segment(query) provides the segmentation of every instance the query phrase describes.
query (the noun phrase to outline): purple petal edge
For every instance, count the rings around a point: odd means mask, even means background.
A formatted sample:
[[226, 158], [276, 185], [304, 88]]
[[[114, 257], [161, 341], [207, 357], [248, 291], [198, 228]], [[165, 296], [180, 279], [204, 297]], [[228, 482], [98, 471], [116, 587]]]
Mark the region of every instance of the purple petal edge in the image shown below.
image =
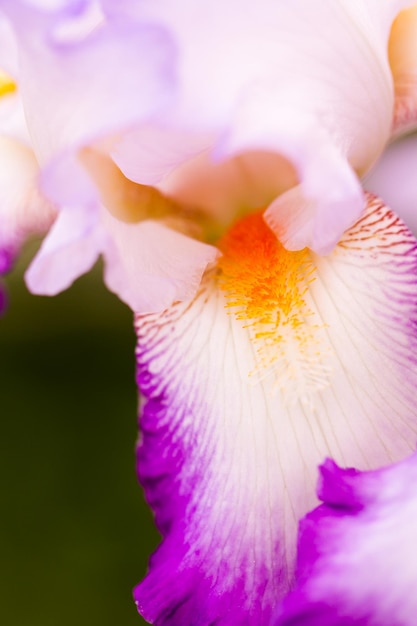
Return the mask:
[[[299, 525], [297, 574], [297, 586], [280, 605], [272, 622], [272, 626], [409, 626], [414, 625], [415, 607], [402, 605], [402, 594], [407, 596], [407, 584], [393, 594], [395, 572], [392, 579], [374, 575], [372, 569], [372, 549], [392, 553], [391, 534], [385, 529], [395, 527], [399, 537], [396, 541], [401, 542], [403, 528], [396, 522], [389, 524], [392, 511], [398, 512], [412, 501], [417, 504], [417, 490], [413, 487], [417, 482], [417, 452], [410, 457], [391, 466], [374, 471], [360, 472], [352, 468], [341, 469], [329, 458], [320, 468], [318, 494], [323, 503], [304, 518]], [[364, 594], [359, 584], [360, 595], [352, 581], [355, 574], [362, 576], [368, 572], [371, 583]], [[392, 611], [381, 609], [380, 600], [385, 595], [394, 597], [388, 606]], [[368, 539], [377, 540], [370, 550], [362, 553], [363, 545], [370, 546]], [[415, 554], [406, 550], [407, 558], [415, 559]], [[386, 536], [382, 533], [379, 526], [381, 519]], [[345, 558], [349, 552], [355, 555], [354, 559]], [[405, 524], [413, 523], [404, 515]], [[417, 589], [417, 580], [413, 581]]]
[[[139, 613], [150, 623], [161, 626], [209, 626], [251, 626], [269, 624], [275, 605], [271, 582], [274, 575], [275, 591], [287, 584], [286, 570], [280, 568], [281, 534], [271, 547], [277, 567], [272, 573], [268, 563], [255, 558], [245, 538], [242, 546], [242, 529], [246, 529], [248, 511], [242, 490], [242, 500], [235, 508], [229, 505], [230, 489], [223, 495], [226, 513], [216, 499], [217, 492], [211, 492], [201, 505], [201, 495], [196, 499], [195, 488], [212, 475], [206, 459], [211, 457], [215, 439], [208, 437], [204, 427], [211, 419], [197, 421], [207, 401], [199, 396], [199, 387], [192, 395], [189, 381], [195, 381], [195, 369], [188, 377], [177, 368], [177, 351], [172, 346], [172, 337], [194, 322], [178, 311], [188, 310], [188, 305], [177, 305], [161, 318], [157, 315], [142, 316], [138, 325], [138, 381], [143, 401], [140, 420], [141, 439], [138, 448], [138, 474], [149, 503], [155, 513], [156, 524], [164, 539], [150, 561], [149, 573], [133, 592]], [[187, 430], [183, 424], [200, 424], [201, 428]], [[262, 528], [262, 513], [257, 528]], [[211, 404], [206, 413], [214, 410]], [[211, 526], [213, 518], [218, 522]]]
[[[183, 515], [187, 502], [187, 496], [179, 494], [173, 478], [179, 471], [187, 456], [187, 452], [181, 445], [177, 446], [175, 456], [167, 457], [165, 439], [171, 436], [168, 424], [158, 431], [158, 417], [164, 410], [164, 395], [152, 399], [153, 389], [149, 384], [150, 376], [145, 367], [138, 372], [138, 382], [143, 393], [146, 388], [149, 399], [143, 409], [141, 417], [141, 441], [137, 464], [138, 475], [149, 503], [156, 515], [156, 525], [165, 539], [150, 559], [149, 574], [134, 590], [134, 597], [139, 613], [152, 624], [176, 626], [206, 626], [210, 624], [250, 625], [259, 622], [247, 614], [247, 610], [240, 606], [241, 599], [244, 595], [244, 582], [239, 583], [229, 592], [221, 593], [218, 587], [214, 589], [213, 582], [204, 576], [204, 572], [192, 564], [186, 566], [186, 558], [188, 547], [185, 537], [186, 526]], [[259, 607], [254, 607], [255, 614]]]

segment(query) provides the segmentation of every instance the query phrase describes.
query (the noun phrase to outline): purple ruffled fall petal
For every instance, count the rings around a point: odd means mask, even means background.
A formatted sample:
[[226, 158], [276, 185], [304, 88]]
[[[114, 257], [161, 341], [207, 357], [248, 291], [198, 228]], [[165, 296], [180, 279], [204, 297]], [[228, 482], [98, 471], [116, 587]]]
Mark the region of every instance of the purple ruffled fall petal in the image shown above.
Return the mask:
[[370, 472], [361, 472], [351, 469], [342, 469], [329, 459], [322, 465], [318, 494], [324, 504], [305, 517], [300, 524], [298, 551], [297, 588], [286, 598], [273, 623], [274, 626], [414, 626], [416, 622], [417, 598], [415, 591], [417, 586], [417, 526], [415, 522], [417, 513], [417, 453], [406, 460], [386, 468]]
[[[265, 625], [294, 580], [297, 521], [314, 507], [316, 466], [329, 454], [343, 464], [368, 470], [404, 457], [413, 449], [417, 434], [413, 403], [416, 382], [417, 242], [399, 219], [377, 201], [370, 199], [367, 214], [346, 234], [334, 252], [327, 259], [311, 255], [306, 281], [289, 277], [295, 253], [278, 250], [283, 267], [267, 266], [266, 248], [280, 246], [265, 224], [260, 240], [258, 231], [250, 231], [252, 221], [244, 221], [234, 245], [241, 245], [241, 234], [248, 244], [226, 268], [227, 248], [219, 261], [220, 273], [207, 273], [199, 295], [192, 302], [175, 305], [162, 314], [137, 317], [138, 384], [142, 394], [141, 437], [138, 449], [138, 472], [164, 540], [151, 560], [149, 574], [133, 593], [141, 615], [158, 626]], [[230, 282], [230, 295], [223, 284], [236, 261], [239, 273]], [[261, 281], [254, 291], [245, 293], [252, 279]], [[291, 289], [294, 306], [284, 313]], [[239, 258], [248, 254], [248, 263], [240, 269]], [[255, 309], [252, 297], [264, 293]], [[242, 310], [232, 304], [242, 296]]]

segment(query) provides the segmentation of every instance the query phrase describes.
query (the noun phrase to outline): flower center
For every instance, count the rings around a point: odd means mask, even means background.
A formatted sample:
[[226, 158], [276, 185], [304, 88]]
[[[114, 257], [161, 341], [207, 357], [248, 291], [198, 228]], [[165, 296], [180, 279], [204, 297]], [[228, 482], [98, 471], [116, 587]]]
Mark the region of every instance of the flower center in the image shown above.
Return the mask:
[[280, 389], [287, 401], [292, 402], [299, 400], [311, 402], [311, 393], [327, 386], [330, 369], [326, 364], [328, 351], [323, 345], [321, 330], [325, 327], [309, 302], [308, 287], [315, 279], [315, 266], [309, 249], [293, 252], [284, 249], [263, 219], [263, 211], [250, 215], [235, 224], [232, 228], [219, 242], [219, 247], [223, 255], [217, 263], [220, 270], [219, 284], [226, 297], [226, 307], [240, 320], [244, 321], [244, 328], [248, 329], [254, 348], [256, 367], [250, 374], [260, 379], [272, 376], [274, 386]]
[[215, 238], [217, 234], [212, 220], [197, 209], [184, 208], [153, 186], [135, 183], [126, 177], [109, 156], [92, 147], [83, 147], [78, 156], [97, 185], [102, 203], [107, 210], [119, 221], [127, 223], [135, 223], [147, 220], [156, 220], [173, 229], [195, 239], [204, 241]]

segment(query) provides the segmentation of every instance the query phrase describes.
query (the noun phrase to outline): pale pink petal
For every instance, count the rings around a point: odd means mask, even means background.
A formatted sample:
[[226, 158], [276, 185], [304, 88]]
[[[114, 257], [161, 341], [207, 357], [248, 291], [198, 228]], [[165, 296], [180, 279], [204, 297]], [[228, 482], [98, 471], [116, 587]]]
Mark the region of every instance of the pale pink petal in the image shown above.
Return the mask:
[[[212, 132], [213, 158], [218, 162], [232, 159], [245, 153], [263, 151], [278, 153], [295, 167], [300, 185], [297, 206], [299, 220], [282, 220], [294, 204], [294, 198], [283, 198], [271, 207], [269, 215], [272, 223], [280, 221], [282, 230], [288, 222], [289, 232], [280, 232], [281, 240], [291, 248], [309, 246], [318, 253], [327, 253], [363, 210], [363, 199], [358, 181], [352, 171], [362, 176], [378, 157], [390, 135], [394, 98], [391, 72], [386, 55], [391, 24], [399, 11], [411, 3], [404, 1], [324, 1], [319, 7], [305, 0], [287, 3], [264, 0], [262, 5], [234, 0], [215, 9], [212, 1], [195, 2], [183, 0], [174, 4], [163, 0], [151, 3], [126, 1], [119, 3], [103, 2], [108, 14], [126, 14], [137, 19], [150, 19], [166, 27], [178, 46], [180, 93], [178, 104], [167, 118], [166, 125], [191, 133]], [[286, 190], [293, 186], [293, 177], [288, 177]]]
[[107, 287], [116, 294], [135, 311], [140, 312], [161, 311], [176, 301], [186, 301], [192, 299], [200, 284], [202, 276], [208, 265], [212, 263], [218, 255], [216, 248], [194, 240], [153, 221], [146, 221], [135, 224], [128, 224], [119, 221], [107, 214], [103, 219], [105, 227], [112, 236], [105, 253], [106, 267], [104, 276]]
[[220, 231], [231, 224], [240, 214], [266, 206], [276, 197], [284, 191], [297, 184], [297, 175], [289, 161], [276, 153], [264, 151], [248, 151], [221, 162], [213, 160], [212, 156], [207, 150], [196, 157], [185, 162], [159, 183], [158, 188], [179, 203], [187, 207], [197, 207], [216, 220]]
[[109, 151], [113, 159], [125, 175], [133, 181], [144, 184], [157, 184], [180, 164], [204, 151], [212, 142], [212, 138], [209, 134], [189, 133], [145, 124], [115, 139], [111, 145]]
[[26, 282], [31, 292], [46, 295], [53, 295], [66, 288], [80, 275], [89, 270], [102, 253], [105, 261], [104, 278], [107, 286], [135, 311], [146, 313], [164, 309], [174, 302], [191, 299], [199, 286], [203, 272], [218, 255], [216, 248], [196, 241], [155, 222], [147, 221], [134, 224], [127, 224], [116, 219], [104, 210], [92, 207], [87, 211], [82, 208], [70, 207], [62, 210], [26, 273]]
[[91, 269], [104, 247], [105, 235], [99, 220], [98, 210], [85, 211], [84, 208], [71, 207], [61, 210], [52, 228], [43, 242], [39, 251], [26, 272], [25, 279], [28, 287], [32, 293], [44, 295], [54, 295], [70, 286], [77, 277]]
[[[21, 86], [27, 119], [35, 149], [42, 163], [66, 149], [74, 149], [137, 124], [166, 105], [172, 91], [172, 71], [173, 49], [168, 37], [160, 28], [123, 19], [99, 23], [81, 38], [62, 40], [56, 30], [61, 22], [67, 23], [60, 13], [45, 14], [19, 0], [5, 3], [5, 9], [15, 31], [19, 43], [20, 67], [19, 82]], [[72, 14], [76, 8], [76, 3], [67, 10]]]

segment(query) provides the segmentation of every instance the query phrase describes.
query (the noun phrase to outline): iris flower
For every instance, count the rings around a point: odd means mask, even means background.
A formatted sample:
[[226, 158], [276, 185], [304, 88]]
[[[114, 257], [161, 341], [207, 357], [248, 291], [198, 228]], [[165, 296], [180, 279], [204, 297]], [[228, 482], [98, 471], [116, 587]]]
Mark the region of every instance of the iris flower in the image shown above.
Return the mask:
[[[55, 220], [25, 277], [32, 292], [53, 295], [91, 267], [100, 254], [105, 258], [105, 282], [135, 313], [137, 336], [137, 377], [141, 398], [137, 472], [164, 540], [151, 559], [149, 573], [133, 592], [140, 613], [151, 623], [162, 625], [337, 624], [340, 615], [364, 625], [377, 604], [360, 605], [369, 596], [384, 592], [385, 579], [359, 589], [349, 562], [351, 533], [358, 533], [358, 549], [351, 547], [360, 564], [366, 557], [367, 532], [381, 533], [373, 564], [392, 546], [383, 523], [384, 502], [390, 502], [390, 481], [405, 480], [417, 439], [416, 407], [417, 241], [402, 220], [380, 198], [364, 191], [362, 182], [391, 140], [417, 128], [417, 4], [399, 0], [241, 1], [100, 0], [0, 0], [7, 30], [18, 51], [18, 64], [7, 70], [24, 107], [29, 148], [39, 172], [22, 189], [37, 189], [42, 217]], [[315, 488], [318, 466], [328, 456], [322, 475], [329, 478], [320, 492], [326, 503], [303, 522], [296, 579], [297, 528], [299, 521], [318, 504]], [[31, 205], [20, 198], [16, 206], [24, 212], [28, 232], [33, 231]], [[397, 497], [403, 520], [414, 510], [406, 500], [412, 489]], [[363, 495], [361, 485], [381, 484], [380, 500], [374, 489]], [[307, 547], [311, 536], [318, 547], [311, 565]], [[344, 581], [340, 588], [330, 583], [336, 569]], [[376, 506], [382, 521], [366, 524]]]

